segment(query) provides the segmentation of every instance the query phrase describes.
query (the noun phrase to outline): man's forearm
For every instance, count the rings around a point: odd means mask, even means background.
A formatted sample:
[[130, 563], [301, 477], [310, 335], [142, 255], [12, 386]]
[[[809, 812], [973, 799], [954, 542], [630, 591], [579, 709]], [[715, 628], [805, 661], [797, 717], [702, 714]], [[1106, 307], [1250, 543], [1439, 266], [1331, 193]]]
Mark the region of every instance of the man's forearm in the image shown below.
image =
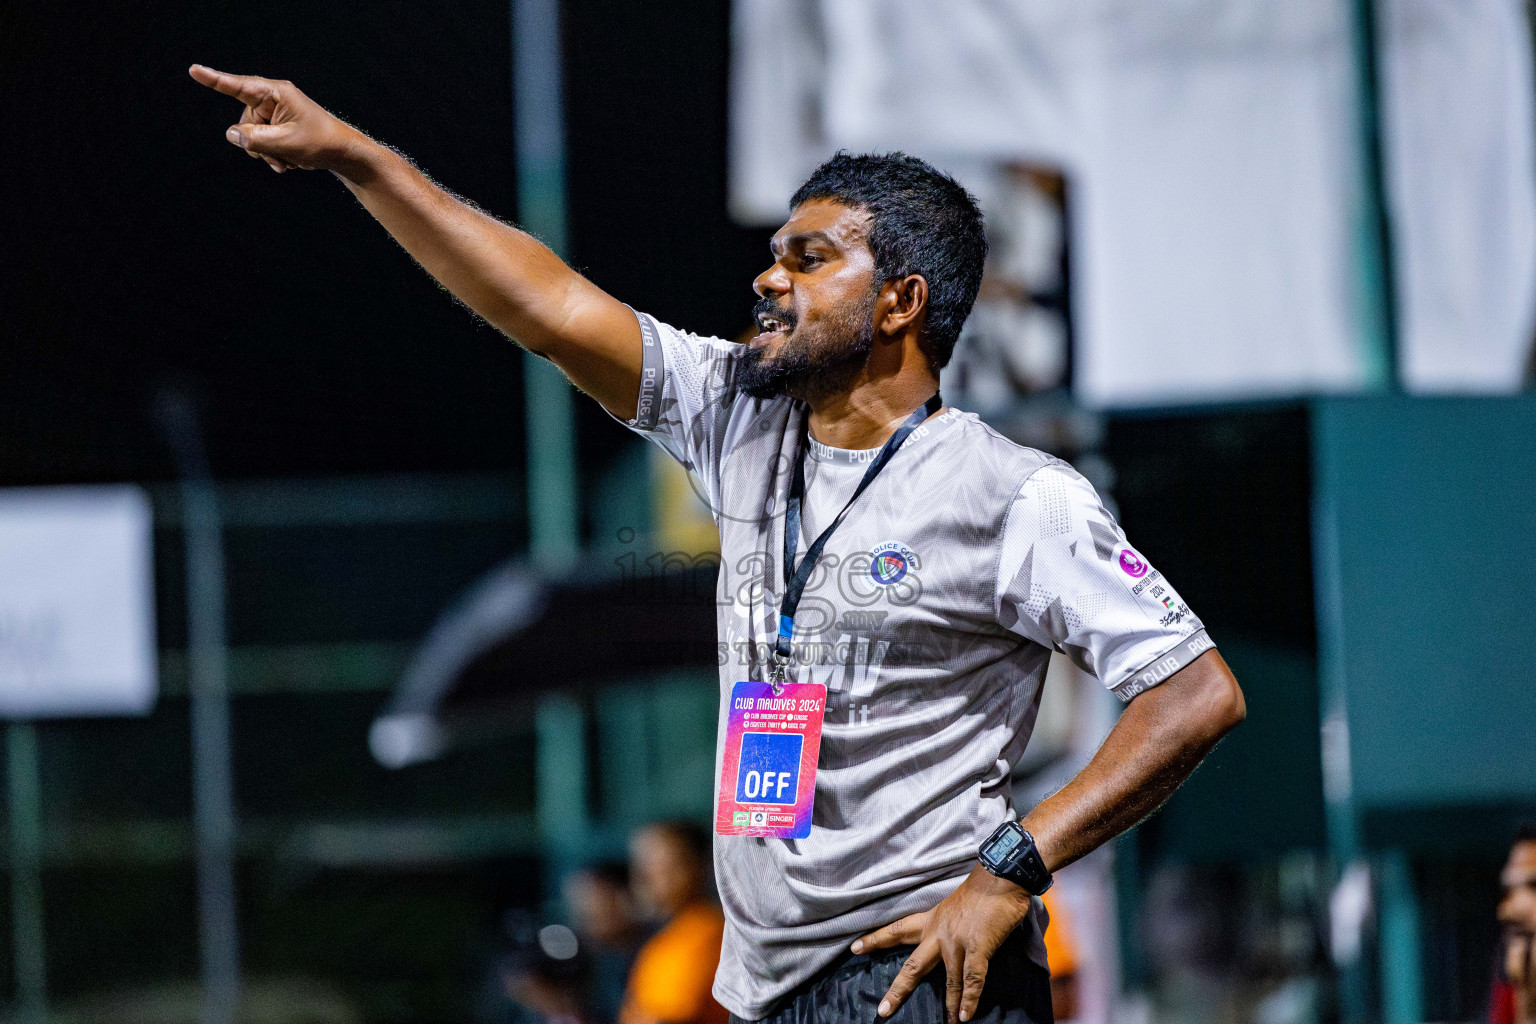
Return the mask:
[[439, 187], [402, 155], [359, 134], [335, 171], [362, 204], [426, 271], [477, 314], [525, 347], [554, 361], [574, 382], [622, 418], [634, 415], [641, 358], [639, 328], [628, 309], [571, 269], [558, 256], [531, 235], [497, 219]]
[[544, 245], [527, 233], [500, 221], [443, 190], [398, 152], [360, 136], [336, 173], [370, 213], [437, 280], [474, 311], [533, 351], [548, 349], [560, 324], [567, 318], [581, 279]]
[[280, 172], [298, 169], [334, 171], [387, 230], [435, 279], [482, 317], [527, 348], [552, 360], [578, 385], [623, 419], [634, 417], [644, 349], [639, 324], [627, 308], [566, 266], [559, 257], [530, 235], [500, 221], [438, 187], [403, 157], [327, 112], [290, 82], [227, 73], [194, 64], [188, 74], [201, 84], [245, 103], [242, 120], [225, 131], [226, 140]]
[[1156, 687], [1134, 698], [1089, 764], [1064, 787], [1030, 812], [1021, 823], [1033, 836], [1049, 870], [1055, 870], [1083, 856], [1133, 826], [1157, 809], [1184, 782], [1225, 733], [1244, 719], [1245, 707], [1240, 689], [1217, 651], [1210, 651]]

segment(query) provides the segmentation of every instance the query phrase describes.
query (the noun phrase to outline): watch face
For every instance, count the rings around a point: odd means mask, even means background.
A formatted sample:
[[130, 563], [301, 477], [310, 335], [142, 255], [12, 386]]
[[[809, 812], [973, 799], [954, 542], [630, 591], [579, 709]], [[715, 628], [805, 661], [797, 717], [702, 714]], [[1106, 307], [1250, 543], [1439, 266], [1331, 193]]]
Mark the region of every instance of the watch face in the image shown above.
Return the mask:
[[990, 861], [999, 862], [1022, 841], [1022, 835], [1018, 830], [1009, 829], [1001, 834], [986, 847], [983, 852], [985, 857]]

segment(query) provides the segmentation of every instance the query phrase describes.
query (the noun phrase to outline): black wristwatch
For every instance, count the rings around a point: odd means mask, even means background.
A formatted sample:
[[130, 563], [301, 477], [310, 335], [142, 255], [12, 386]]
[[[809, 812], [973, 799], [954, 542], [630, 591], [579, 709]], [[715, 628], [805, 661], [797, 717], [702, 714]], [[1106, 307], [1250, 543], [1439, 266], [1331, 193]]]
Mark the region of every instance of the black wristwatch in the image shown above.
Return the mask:
[[980, 847], [978, 858], [983, 866], [994, 875], [1014, 883], [1034, 895], [1041, 895], [1050, 888], [1054, 880], [1039, 854], [1034, 839], [1018, 822], [1010, 820], [1000, 825]]

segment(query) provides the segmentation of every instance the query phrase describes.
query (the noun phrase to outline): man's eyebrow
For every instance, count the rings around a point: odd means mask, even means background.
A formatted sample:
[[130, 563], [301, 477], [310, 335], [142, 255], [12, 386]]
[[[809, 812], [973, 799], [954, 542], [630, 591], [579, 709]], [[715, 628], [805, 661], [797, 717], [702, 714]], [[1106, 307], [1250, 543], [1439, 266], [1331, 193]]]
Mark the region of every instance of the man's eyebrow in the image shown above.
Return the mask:
[[782, 239], [776, 236], [770, 241], [770, 251], [775, 257], [779, 256], [787, 249], [793, 247], [803, 247], [808, 243], [814, 241], [822, 242], [835, 247], [835, 244], [829, 235], [819, 229], [792, 235]]

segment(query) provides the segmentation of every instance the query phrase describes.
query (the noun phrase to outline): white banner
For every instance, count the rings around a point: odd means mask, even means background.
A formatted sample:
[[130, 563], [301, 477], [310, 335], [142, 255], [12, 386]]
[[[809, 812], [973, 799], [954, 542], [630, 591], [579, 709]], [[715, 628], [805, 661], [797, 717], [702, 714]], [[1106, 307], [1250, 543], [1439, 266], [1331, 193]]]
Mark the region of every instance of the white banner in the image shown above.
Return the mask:
[[154, 704], [157, 686], [151, 508], [139, 487], [121, 486], [0, 489], [0, 718], [64, 717], [146, 713]]
[[1418, 393], [1498, 393], [1518, 390], [1536, 327], [1536, 113], [1533, 109], [1530, 28], [1522, 0], [1392, 0], [1383, 7], [1384, 73], [1383, 109], [1387, 182], [1391, 204], [1400, 316], [1400, 370], [1405, 388]]

